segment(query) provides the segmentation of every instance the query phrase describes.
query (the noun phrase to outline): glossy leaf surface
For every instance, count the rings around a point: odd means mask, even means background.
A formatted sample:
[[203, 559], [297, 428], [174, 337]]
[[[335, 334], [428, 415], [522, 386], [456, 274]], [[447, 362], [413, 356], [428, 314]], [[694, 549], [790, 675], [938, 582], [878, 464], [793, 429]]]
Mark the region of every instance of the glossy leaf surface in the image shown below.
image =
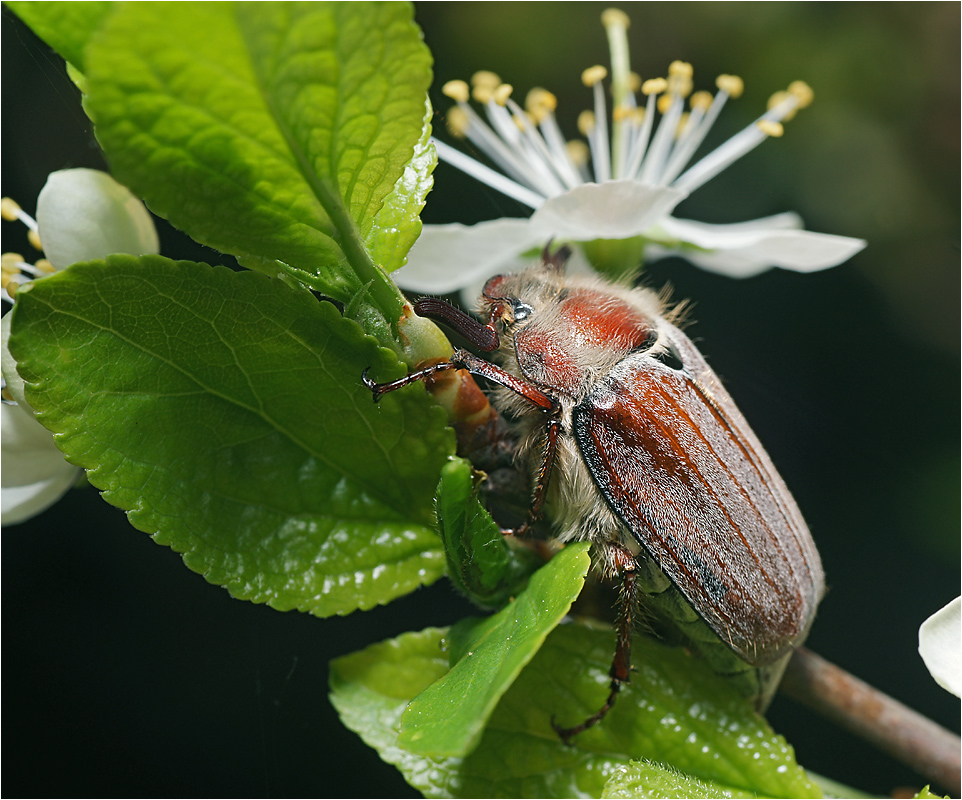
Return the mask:
[[552, 717], [561, 724], [572, 724], [598, 709], [606, 694], [614, 637], [611, 631], [571, 622], [555, 629], [497, 706], [476, 749], [464, 758], [433, 758], [414, 754], [399, 745], [399, 721], [411, 699], [448, 671], [444, 631], [434, 629], [403, 635], [331, 663], [331, 698], [345, 724], [402, 771], [409, 783], [428, 797], [600, 797], [609, 778], [641, 756], [686, 774], [673, 785], [681, 793], [693, 778], [741, 791], [776, 797], [819, 797], [819, 792], [796, 763], [791, 748], [722, 680], [682, 651], [645, 639], [636, 641], [633, 679], [603, 723], [576, 738], [573, 747], [565, 747], [551, 728]]
[[408, 168], [418, 174], [406, 181], [418, 185], [434, 163], [426, 154], [409, 164], [424, 135], [425, 93], [431, 79], [430, 59], [407, 5], [395, 3], [224, 3], [194, 4], [128, 4], [116, 11], [87, 50], [88, 105], [115, 177], [145, 199], [149, 207], [200, 242], [237, 256], [243, 262], [272, 273], [281, 261], [314, 288], [345, 303], [363, 286], [374, 280], [371, 291], [383, 314], [396, 320], [401, 301], [375, 265], [399, 266], [411, 233], [391, 233], [380, 226], [410, 228], [426, 187], [401, 203], [395, 196], [388, 212], [381, 209]]
[[342, 614], [388, 601], [442, 575], [445, 561], [433, 524], [432, 501], [438, 473], [453, 449], [453, 436], [420, 387], [394, 393], [376, 406], [359, 378], [365, 366], [396, 377], [402, 372], [395, 359], [328, 303], [264, 275], [154, 257], [113, 257], [72, 267], [19, 292], [11, 348], [27, 386], [27, 397], [70, 461], [89, 470], [89, 479], [109, 501], [127, 511], [132, 524], [183, 554], [186, 564], [238, 597], [322, 615]]
[[452, 628], [450, 635], [452, 669], [414, 699], [401, 718], [398, 744], [411, 752], [433, 756], [465, 756], [476, 747], [489, 717], [500, 699], [541, 646], [545, 638], [567, 612], [581, 590], [590, 564], [587, 542], [569, 546], [533, 575], [525, 590], [496, 614], [484, 619], [465, 619]]

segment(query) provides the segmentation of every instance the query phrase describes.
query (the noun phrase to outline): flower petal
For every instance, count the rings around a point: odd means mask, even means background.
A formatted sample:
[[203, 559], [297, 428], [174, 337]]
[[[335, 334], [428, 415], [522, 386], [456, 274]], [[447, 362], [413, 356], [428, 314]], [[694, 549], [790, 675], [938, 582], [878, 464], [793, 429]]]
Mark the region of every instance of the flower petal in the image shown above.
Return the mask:
[[56, 503], [76, 482], [78, 470], [72, 469], [70, 473], [60, 474], [48, 480], [21, 487], [3, 488], [0, 492], [0, 504], [3, 508], [0, 512], [0, 524], [5, 526], [17, 524], [37, 515]]
[[621, 239], [639, 235], [665, 217], [687, 196], [685, 192], [667, 187], [658, 187], [635, 180], [614, 180], [601, 184], [589, 183], [577, 187], [558, 196], [549, 198], [532, 216], [531, 221], [551, 237], [569, 241], [591, 241], [597, 239]]
[[919, 630], [919, 652], [926, 666], [938, 684], [948, 691], [958, 696], [962, 696], [962, 598], [958, 597], [924, 621]]
[[12, 321], [12, 313], [7, 313], [0, 321], [0, 367], [6, 387], [17, 403], [29, 407], [26, 403], [24, 395], [24, 383], [17, 371], [16, 362], [9, 350], [9, 343]]
[[865, 240], [788, 228], [799, 219], [793, 214], [783, 214], [750, 222], [727, 225], [715, 225], [668, 217], [658, 226], [671, 238], [701, 248], [708, 252], [686, 249], [652, 249], [651, 255], [677, 254], [704, 269], [734, 277], [749, 277], [776, 266], [800, 272], [810, 272], [828, 268], [842, 263], [865, 247]]
[[543, 246], [552, 235], [526, 219], [505, 218], [468, 226], [457, 223], [444, 225], [425, 225], [419, 238], [409, 253], [407, 265], [392, 274], [396, 282], [403, 289], [424, 293], [443, 294], [455, 291], [499, 273], [506, 263], [510, 263], [520, 254], [530, 249]]
[[53, 435], [38, 422], [30, 411], [18, 405], [3, 403], [0, 407], [0, 419], [2, 423], [2, 440], [0, 446], [2, 457], [2, 488], [26, 486], [39, 481], [44, 481], [65, 473], [75, 474], [77, 469], [66, 462], [62, 454], [55, 446]]
[[159, 243], [152, 219], [142, 202], [105, 172], [80, 168], [52, 172], [38, 198], [37, 217], [40, 238], [46, 257], [59, 269], [80, 261], [102, 258], [113, 253], [125, 253], [135, 255], [159, 253]]

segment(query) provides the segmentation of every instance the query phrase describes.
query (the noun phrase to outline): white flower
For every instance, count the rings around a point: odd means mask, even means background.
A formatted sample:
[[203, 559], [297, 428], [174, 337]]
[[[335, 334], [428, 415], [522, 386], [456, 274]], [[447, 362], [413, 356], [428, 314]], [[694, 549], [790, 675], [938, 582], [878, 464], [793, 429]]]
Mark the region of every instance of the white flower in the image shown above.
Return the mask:
[[[588, 142], [565, 142], [555, 119], [555, 97], [541, 88], [527, 94], [527, 112], [511, 99], [512, 88], [488, 71], [474, 75], [472, 92], [463, 81], [450, 81], [443, 89], [457, 104], [448, 113], [449, 125], [492, 160], [499, 172], [434, 139], [439, 158], [533, 209], [530, 219], [502, 219], [473, 225], [425, 225], [403, 268], [394, 275], [400, 287], [421, 292], [446, 293], [495, 274], [524, 252], [541, 248], [550, 239], [572, 242], [643, 237], [647, 259], [677, 253], [703, 268], [736, 277], [748, 277], [775, 266], [803, 272], [825, 269], [845, 261], [865, 246], [865, 241], [801, 230], [801, 218], [791, 213], [733, 225], [712, 225], [672, 217], [671, 212], [685, 197], [770, 136], [781, 136], [783, 123], [812, 101], [812, 91], [800, 81], [772, 97], [767, 113], [705, 157], [688, 166], [728, 99], [742, 94], [742, 81], [733, 75], [718, 76], [716, 93], [692, 93], [692, 65], [674, 61], [667, 76], [643, 82], [629, 70], [626, 14], [610, 8], [602, 16], [611, 48], [613, 113], [609, 124], [602, 82], [608, 70], [595, 66], [582, 73], [583, 82], [594, 91], [594, 111], [583, 112], [578, 125]], [[470, 107], [469, 94], [484, 106], [488, 124]]]
[[[21, 220], [30, 230], [29, 238], [34, 247], [45, 250], [47, 257], [32, 264], [19, 254], [6, 252], [2, 257], [2, 299], [8, 303], [15, 302], [17, 288], [22, 282], [43, 277], [77, 262], [100, 258], [113, 253], [145, 254], [159, 252], [159, 242], [151, 217], [141, 202], [106, 173], [88, 169], [73, 169], [51, 173], [38, 198], [36, 222], [7, 197], [0, 207], [4, 220]], [[81, 470], [67, 463], [55, 445], [53, 436], [37, 422], [24, 396], [24, 386], [8, 348], [12, 316], [6, 313], [0, 326], [4, 401], [0, 407], [2, 415], [2, 501], [0, 511], [3, 525], [19, 523], [39, 513], [55, 503], [78, 479]]]
[[957, 696], [962, 696], [962, 598], [957, 597], [926, 620], [919, 629], [919, 652], [926, 666], [938, 684]]

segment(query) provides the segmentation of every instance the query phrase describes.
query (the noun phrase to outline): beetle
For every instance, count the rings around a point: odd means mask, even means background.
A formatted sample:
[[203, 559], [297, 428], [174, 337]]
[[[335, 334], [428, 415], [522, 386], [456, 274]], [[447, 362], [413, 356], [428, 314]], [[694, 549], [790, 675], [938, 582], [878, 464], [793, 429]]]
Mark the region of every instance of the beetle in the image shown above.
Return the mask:
[[559, 542], [590, 540], [594, 564], [606, 576], [621, 579], [616, 645], [608, 697], [598, 712], [574, 727], [553, 726], [564, 741], [602, 721], [630, 676], [631, 635], [637, 602], [669, 623], [679, 641], [697, 650], [718, 673], [726, 675], [763, 711], [791, 654], [806, 637], [825, 587], [820, 557], [796, 503], [759, 440], [697, 348], [677, 326], [677, 315], [650, 290], [619, 285], [596, 276], [570, 277], [563, 268], [571, 251], [565, 246], [552, 255], [546, 247], [541, 263], [515, 275], [497, 275], [486, 282], [480, 301], [481, 323], [442, 300], [426, 297], [414, 305], [417, 313], [446, 323], [481, 351], [494, 352], [502, 367], [460, 348], [450, 358], [383, 385], [362, 377], [376, 400], [383, 394], [452, 369], [465, 369], [496, 384], [493, 405], [517, 420], [521, 428], [520, 454], [533, 471], [531, 505], [523, 525], [507, 534], [524, 535], [548, 505]]

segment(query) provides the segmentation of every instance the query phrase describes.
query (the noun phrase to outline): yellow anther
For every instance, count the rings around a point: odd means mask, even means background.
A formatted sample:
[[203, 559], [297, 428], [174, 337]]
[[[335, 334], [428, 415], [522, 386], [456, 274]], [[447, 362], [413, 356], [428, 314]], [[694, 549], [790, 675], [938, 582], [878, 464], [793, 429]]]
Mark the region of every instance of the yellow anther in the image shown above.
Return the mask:
[[36, 230], [30, 229], [28, 232], [28, 242], [37, 250], [41, 252], [43, 248], [40, 239], [39, 235]]
[[[787, 91], [777, 91], [769, 98], [767, 106], [768, 110], [771, 110], [785, 102], [794, 98], [792, 94]], [[781, 118], [785, 121], [789, 121], [793, 119], [798, 109], [797, 100], [796, 98], [796, 105]]]
[[674, 99], [673, 94], [662, 94], [658, 99], [656, 104], [658, 111], [662, 114], [666, 114]]
[[539, 87], [530, 90], [525, 101], [525, 108], [531, 113], [536, 115], [540, 112], [553, 112], [557, 107], [557, 99], [555, 95], [547, 90]]
[[636, 72], [628, 72], [628, 89], [633, 92], [637, 92], [641, 87], [641, 76]]
[[5, 220], [10, 221], [18, 219], [17, 212], [19, 212], [20, 208], [19, 204], [11, 198], [7, 197], [3, 197], [0, 201], [0, 217]]
[[25, 262], [24, 258], [21, 254], [13, 252], [8, 252], [0, 255], [0, 266], [15, 273], [20, 271], [20, 264]]
[[9, 402], [15, 402], [15, 399], [12, 394], [9, 390], [5, 385], [0, 392], [0, 396], [5, 400]]
[[763, 119], [758, 121], [756, 124], [759, 129], [768, 136], [773, 137], [779, 137], [783, 135], [784, 129], [781, 123]]
[[454, 106], [447, 111], [446, 119], [447, 126], [452, 135], [463, 139], [467, 134], [470, 124], [470, 120], [468, 115], [461, 107]]
[[582, 135], [587, 136], [594, 129], [596, 122], [594, 112], [586, 109], [580, 113], [577, 120], [577, 126]]
[[7, 292], [10, 298], [14, 299], [16, 295], [19, 284], [19, 282], [11, 280], [6, 280], [3, 285], [3, 287]]
[[669, 77], [674, 77], [690, 79], [693, 77], [693, 68], [690, 63], [676, 60], [669, 65], [668, 71]]
[[513, 91], [513, 87], [509, 84], [501, 83], [494, 91], [491, 98], [499, 105], [504, 106], [511, 95]]
[[795, 81], [788, 86], [789, 93], [796, 97], [798, 101], [798, 108], [804, 108], [811, 104], [814, 98], [814, 93], [807, 83], [800, 81]]
[[666, 79], [662, 78], [654, 78], [643, 82], [641, 89], [642, 93], [647, 96], [660, 94], [666, 91], [668, 85]]
[[446, 96], [458, 102], [467, 102], [470, 96], [469, 86], [464, 80], [452, 80], [445, 83], [442, 88], [442, 93]]
[[482, 70], [472, 74], [471, 83], [472, 87], [476, 88], [480, 86], [486, 86], [492, 90], [502, 83], [500, 77], [495, 73], [486, 70]]
[[685, 130], [689, 122], [690, 116], [689, 112], [684, 112], [680, 115], [675, 134], [675, 138], [677, 139], [681, 137]]
[[722, 74], [716, 78], [716, 85], [720, 90], [726, 92], [731, 98], [737, 98], [742, 95], [744, 88], [744, 81], [739, 77], [734, 75]]
[[471, 81], [473, 89], [472, 96], [476, 101], [483, 104], [486, 103], [491, 99], [494, 92], [501, 83], [500, 79], [495, 73], [488, 71], [479, 71], [473, 75]]
[[609, 8], [604, 11], [601, 16], [601, 20], [604, 27], [623, 27], [627, 29], [630, 25], [630, 20], [627, 14], [619, 9], [613, 8]]
[[640, 126], [644, 123], [645, 118], [646, 114], [646, 109], [643, 107], [635, 108], [632, 114], [632, 121], [635, 125]]
[[568, 156], [577, 168], [587, 165], [590, 155], [590, 151], [587, 145], [582, 140], [573, 140], [567, 142], [565, 147]]
[[713, 97], [710, 92], [704, 91], [700, 91], [691, 95], [689, 102], [692, 109], [695, 110], [706, 111], [711, 105], [713, 101]]
[[33, 265], [36, 270], [45, 274], [51, 274], [57, 270], [48, 259], [40, 259]]
[[767, 109], [771, 110], [789, 98], [790, 96], [787, 91], [778, 91], [771, 95], [767, 104]]
[[599, 64], [583, 71], [582, 76], [582, 80], [585, 86], [591, 87], [603, 80], [607, 75], [607, 69]]
[[622, 122], [632, 118], [633, 108], [625, 105], [621, 105], [614, 108], [612, 112], [612, 118], [614, 122]]

